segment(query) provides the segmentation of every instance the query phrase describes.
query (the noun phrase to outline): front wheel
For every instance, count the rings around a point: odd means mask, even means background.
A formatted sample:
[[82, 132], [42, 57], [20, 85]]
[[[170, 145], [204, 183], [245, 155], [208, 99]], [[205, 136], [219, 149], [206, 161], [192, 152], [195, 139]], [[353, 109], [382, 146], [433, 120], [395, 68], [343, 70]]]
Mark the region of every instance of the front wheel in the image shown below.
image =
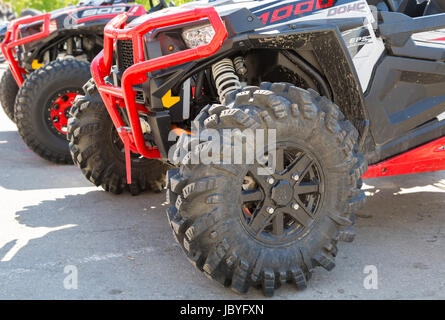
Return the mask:
[[68, 132], [69, 145], [73, 161], [79, 167], [86, 178], [97, 186], [101, 186], [104, 190], [115, 194], [119, 194], [126, 190], [135, 195], [147, 190], [159, 192], [164, 189], [166, 171], [172, 167], [166, 163], [156, 159], [148, 159], [132, 153], [131, 163], [132, 171], [132, 184], [127, 186], [124, 146], [115, 128], [93, 80], [85, 84], [85, 95], [77, 98], [71, 111], [72, 116], [69, 121]]
[[35, 71], [26, 79], [17, 96], [15, 111], [15, 117], [19, 133], [29, 148], [44, 159], [57, 163], [72, 163], [67, 140], [67, 124], [70, 110], [76, 96], [82, 93], [82, 87], [91, 77], [88, 63], [71, 59], [65, 60], [56, 60]]
[[[259, 173], [260, 164], [190, 164], [190, 159], [203, 159], [211, 155], [213, 159], [223, 159], [223, 154], [235, 154], [236, 150], [251, 152], [246, 139], [242, 140], [243, 148], [236, 149], [234, 142], [227, 144], [227, 139], [215, 150], [213, 136], [211, 142], [202, 142], [188, 152], [197, 136], [190, 139], [181, 138], [176, 145], [174, 159], [181, 164], [180, 169], [170, 171], [168, 177], [168, 199], [171, 205], [168, 211], [168, 217], [175, 236], [190, 261], [207, 275], [240, 293], [246, 293], [250, 286], [261, 287], [266, 296], [271, 296], [276, 288], [287, 282], [293, 282], [299, 290], [305, 288], [313, 268], [320, 266], [330, 271], [334, 266], [338, 240], [353, 241], [354, 212], [364, 204], [365, 196], [358, 186], [367, 167], [365, 159], [357, 150], [358, 131], [344, 117], [336, 105], [312, 91], [308, 91], [283, 83], [263, 83], [260, 88], [250, 87], [233, 95], [232, 102], [226, 106], [216, 105], [204, 109], [194, 122], [201, 128], [214, 129], [222, 135], [226, 129], [238, 129], [243, 132], [247, 129], [275, 129], [277, 142], [272, 146], [276, 151], [275, 172], [265, 175]], [[265, 150], [273, 150], [270, 144]]]

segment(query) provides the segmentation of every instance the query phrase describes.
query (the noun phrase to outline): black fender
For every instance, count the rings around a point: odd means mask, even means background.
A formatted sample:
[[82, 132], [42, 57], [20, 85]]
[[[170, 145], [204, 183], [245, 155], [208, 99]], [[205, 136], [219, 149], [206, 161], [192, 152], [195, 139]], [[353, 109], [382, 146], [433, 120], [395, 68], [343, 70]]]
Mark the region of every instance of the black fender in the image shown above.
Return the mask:
[[249, 46], [250, 50], [259, 49], [270, 49], [288, 51], [292, 51], [299, 55], [304, 55], [308, 51], [312, 53], [316, 60], [312, 67], [319, 70], [321, 76], [325, 78], [332, 92], [332, 101], [338, 105], [347, 119], [353, 123], [359, 132], [361, 136], [366, 136], [368, 129], [368, 116], [364, 100], [362, 89], [354, 66], [351, 58], [337, 26], [326, 25], [307, 29], [283, 32], [282, 31], [278, 34], [267, 35], [263, 34], [252, 34], [248, 36], [248, 44], [242, 40], [242, 46]]

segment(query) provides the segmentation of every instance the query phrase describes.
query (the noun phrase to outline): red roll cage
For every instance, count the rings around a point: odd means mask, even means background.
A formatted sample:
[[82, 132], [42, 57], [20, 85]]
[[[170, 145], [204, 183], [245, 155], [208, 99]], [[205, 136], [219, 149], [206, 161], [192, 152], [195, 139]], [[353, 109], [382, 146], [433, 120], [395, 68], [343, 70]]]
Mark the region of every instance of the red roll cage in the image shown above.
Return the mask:
[[[9, 23], [5, 37], [1, 47], [3, 54], [8, 62], [11, 72], [19, 87], [23, 85], [24, 80], [23, 75], [28, 72], [19, 66], [19, 63], [16, 57], [16, 48], [21, 45], [47, 37], [50, 33], [50, 22], [51, 14], [47, 13], [42, 15], [31, 17], [25, 17], [13, 20]], [[42, 26], [41, 31], [35, 34], [21, 38], [19, 34], [19, 29], [21, 26], [42, 21]]]
[[[24, 75], [28, 73], [26, 70], [20, 67], [16, 54], [16, 48], [22, 45], [48, 37], [51, 32], [51, 13], [47, 13], [33, 17], [27, 16], [13, 20], [9, 23], [5, 37], [1, 47], [3, 54], [8, 62], [11, 72], [19, 87], [21, 87], [24, 81]], [[20, 36], [19, 31], [22, 26], [41, 22], [41, 31], [32, 35], [24, 37]], [[76, 23], [81, 23], [93, 20], [110, 18], [118, 15], [118, 13], [112, 13], [108, 14], [95, 15], [90, 17], [77, 19], [74, 17], [71, 17], [76, 20]], [[140, 16], [146, 13], [143, 5], [137, 4], [133, 5], [128, 5], [130, 11], [127, 12], [128, 16]], [[70, 15], [74, 14], [81, 10], [99, 8], [108, 8], [113, 6], [87, 6], [66, 11]]]

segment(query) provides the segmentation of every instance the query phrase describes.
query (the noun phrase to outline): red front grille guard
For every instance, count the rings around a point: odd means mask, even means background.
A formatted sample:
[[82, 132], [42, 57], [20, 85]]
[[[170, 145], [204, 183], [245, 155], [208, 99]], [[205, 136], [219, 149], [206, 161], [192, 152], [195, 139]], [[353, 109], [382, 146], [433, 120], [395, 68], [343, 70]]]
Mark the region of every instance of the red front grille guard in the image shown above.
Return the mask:
[[[51, 15], [50, 13], [32, 17], [28, 16], [14, 20], [9, 23], [5, 38], [1, 46], [2, 51], [5, 58], [8, 62], [11, 71], [19, 87], [21, 87], [24, 81], [23, 75], [28, 72], [19, 66], [19, 62], [14, 55], [18, 46], [47, 37], [50, 33], [50, 19]], [[42, 21], [42, 31], [26, 37], [20, 38], [19, 33], [19, 28], [24, 25], [25, 25]]]
[[[91, 72], [98, 89], [113, 122], [125, 146], [127, 163], [127, 182], [131, 185], [130, 151], [140, 154], [147, 158], [161, 158], [161, 154], [157, 148], [146, 146], [140, 122], [138, 112], [149, 113], [144, 105], [137, 104], [135, 100], [135, 94], [133, 86], [148, 81], [147, 73], [176, 65], [211, 56], [219, 50], [227, 36], [227, 31], [219, 15], [213, 7], [200, 8], [169, 14], [167, 10], [165, 15], [156, 17], [132, 28], [125, 28], [129, 14], [121, 14], [109, 22], [105, 28], [104, 50], [92, 61]], [[215, 35], [209, 44], [149, 60], [145, 59], [143, 36], [154, 29], [202, 20], [207, 18], [215, 31]], [[133, 40], [134, 65], [128, 68], [124, 73], [121, 80], [121, 88], [106, 83], [104, 79], [110, 75], [113, 58], [113, 50], [117, 40]], [[126, 127], [116, 107], [125, 107], [131, 127]]]

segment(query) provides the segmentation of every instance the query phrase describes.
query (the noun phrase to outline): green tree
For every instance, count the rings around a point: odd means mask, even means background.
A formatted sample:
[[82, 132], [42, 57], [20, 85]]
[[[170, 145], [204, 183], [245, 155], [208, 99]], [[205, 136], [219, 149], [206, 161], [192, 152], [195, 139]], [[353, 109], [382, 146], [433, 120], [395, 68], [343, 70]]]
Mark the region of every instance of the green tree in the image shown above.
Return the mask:
[[4, 2], [10, 2], [14, 9], [18, 14], [24, 9], [27, 8], [32, 8], [37, 9], [43, 11], [51, 11], [58, 8], [64, 7], [70, 4], [72, 4], [73, 0], [54, 0], [50, 1], [46, 0], [8, 0]]

